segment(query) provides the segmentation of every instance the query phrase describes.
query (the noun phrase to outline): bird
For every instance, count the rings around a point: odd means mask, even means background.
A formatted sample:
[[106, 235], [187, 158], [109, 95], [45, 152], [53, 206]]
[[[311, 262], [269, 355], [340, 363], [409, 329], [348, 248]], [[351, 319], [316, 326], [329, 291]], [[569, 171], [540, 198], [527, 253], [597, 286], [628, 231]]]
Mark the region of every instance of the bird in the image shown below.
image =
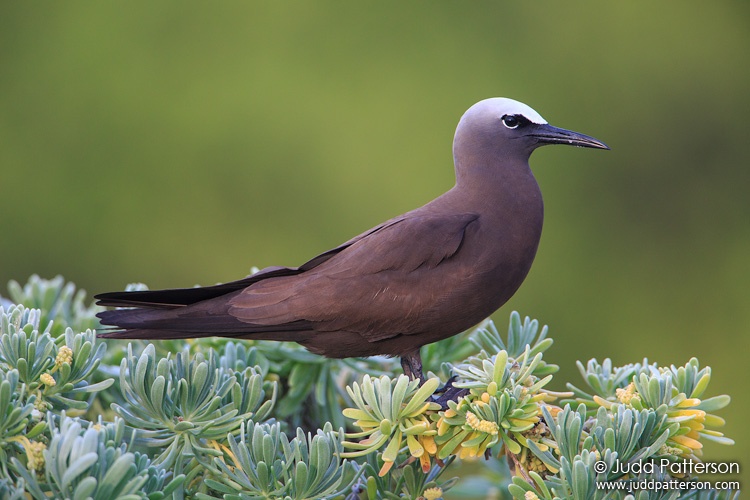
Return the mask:
[[541, 191], [528, 163], [531, 153], [540, 146], [555, 144], [608, 150], [607, 144], [587, 135], [549, 125], [533, 108], [510, 98], [495, 97], [482, 100], [469, 108], [460, 119], [453, 140], [455, 186], [428, 203], [378, 225], [296, 267], [271, 266], [236, 281], [204, 287], [102, 293], [95, 296], [98, 305], [119, 308], [98, 313], [101, 324], [111, 327], [98, 336], [116, 339], [173, 339], [217, 336], [230, 338], [297, 342], [310, 351], [329, 358], [367, 357], [377, 355], [399, 357], [405, 375], [424, 382], [420, 347], [461, 333], [484, 320], [511, 298], [527, 276], [536, 254], [542, 231], [544, 210]]

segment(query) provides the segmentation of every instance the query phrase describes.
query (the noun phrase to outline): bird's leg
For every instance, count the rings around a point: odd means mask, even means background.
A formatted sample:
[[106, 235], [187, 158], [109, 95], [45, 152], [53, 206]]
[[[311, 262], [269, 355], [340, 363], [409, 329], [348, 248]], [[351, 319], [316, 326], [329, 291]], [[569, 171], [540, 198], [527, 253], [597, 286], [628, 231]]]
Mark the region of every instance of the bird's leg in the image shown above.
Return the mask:
[[404, 374], [415, 380], [419, 380], [420, 386], [426, 381], [422, 371], [422, 363], [420, 355], [420, 350], [417, 349], [401, 356], [400, 360]]

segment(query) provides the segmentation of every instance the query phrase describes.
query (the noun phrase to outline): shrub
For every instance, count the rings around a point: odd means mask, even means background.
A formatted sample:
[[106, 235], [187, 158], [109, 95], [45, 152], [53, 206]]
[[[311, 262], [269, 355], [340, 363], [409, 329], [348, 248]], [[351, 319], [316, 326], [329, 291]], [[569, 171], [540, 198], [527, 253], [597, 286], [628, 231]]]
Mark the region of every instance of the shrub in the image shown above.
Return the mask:
[[[603, 481], [671, 480], [670, 472], [661, 470], [649, 474], [616, 472], [615, 465], [667, 460], [671, 463], [700, 460], [705, 440], [733, 444], [716, 429], [725, 422], [713, 413], [729, 404], [729, 396], [704, 397], [712, 373], [694, 358], [681, 367], [660, 367], [647, 361], [614, 368], [609, 360], [578, 363], [586, 388], [568, 384], [570, 392], [558, 393], [546, 388], [559, 367], [543, 360], [553, 341], [536, 321], [513, 313], [505, 337], [488, 321], [464, 337], [458, 336], [423, 348], [426, 366], [441, 367], [422, 385], [398, 373], [396, 362], [386, 358], [329, 360], [310, 354], [296, 344], [218, 339], [148, 342], [97, 341], [96, 305], [85, 305], [85, 294], [59, 277], [49, 281], [33, 276], [24, 287], [11, 281], [8, 300], [0, 298], [0, 498], [111, 498], [282, 499], [438, 499], [451, 488], [471, 490], [456, 478], [444, 479], [445, 472], [464, 459], [487, 457], [486, 469], [515, 499], [677, 498], [675, 491], [604, 491], [596, 486]], [[734, 492], [695, 491], [681, 498], [729, 498]], [[450, 377], [452, 398], [434, 393]], [[694, 477], [677, 474], [683, 482]]]

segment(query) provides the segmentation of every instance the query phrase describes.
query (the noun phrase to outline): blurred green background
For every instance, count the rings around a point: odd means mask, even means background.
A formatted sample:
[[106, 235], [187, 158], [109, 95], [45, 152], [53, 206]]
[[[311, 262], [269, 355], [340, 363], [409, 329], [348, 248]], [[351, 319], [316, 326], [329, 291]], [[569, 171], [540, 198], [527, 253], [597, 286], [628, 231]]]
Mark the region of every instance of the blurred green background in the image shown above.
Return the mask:
[[457, 120], [472, 103], [490, 96], [510, 96], [531, 105], [553, 124], [593, 135], [612, 146], [612, 152], [547, 147], [533, 154], [532, 163], [545, 198], [547, 219], [537, 260], [523, 288], [495, 317], [504, 328], [512, 308], [548, 324], [557, 343], [546, 357], [563, 367], [557, 381], [581, 382], [573, 361], [609, 357], [618, 365], [647, 358], [662, 364], [683, 364], [693, 355], [715, 369], [709, 396], [729, 392], [734, 402], [721, 413], [736, 447], [707, 446], [707, 459], [738, 461], [750, 456], [748, 352], [749, 348], [750, 160], [747, 147], [750, 107], [750, 2], [599, 2], [345, 3], [309, 2], [2, 3], [0, 11], [0, 282], [61, 274], [93, 293], [123, 288], [128, 282], [143, 281], [153, 288], [212, 284], [245, 276], [252, 266], [295, 265], [386, 219], [425, 203], [453, 185], [451, 142]]

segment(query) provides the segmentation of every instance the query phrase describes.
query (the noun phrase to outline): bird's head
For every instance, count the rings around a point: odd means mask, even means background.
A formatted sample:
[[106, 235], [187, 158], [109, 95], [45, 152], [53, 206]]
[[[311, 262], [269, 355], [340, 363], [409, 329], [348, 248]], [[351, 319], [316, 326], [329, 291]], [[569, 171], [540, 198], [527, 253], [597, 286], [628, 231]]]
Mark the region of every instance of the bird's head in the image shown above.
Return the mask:
[[489, 98], [476, 103], [464, 113], [457, 127], [454, 145], [454, 153], [458, 161], [461, 155], [473, 157], [473, 161], [503, 158], [527, 161], [532, 151], [541, 146], [548, 144], [557, 144], [602, 149], [610, 149], [607, 145], [592, 137], [550, 125], [532, 108], [520, 102], [506, 98]]

